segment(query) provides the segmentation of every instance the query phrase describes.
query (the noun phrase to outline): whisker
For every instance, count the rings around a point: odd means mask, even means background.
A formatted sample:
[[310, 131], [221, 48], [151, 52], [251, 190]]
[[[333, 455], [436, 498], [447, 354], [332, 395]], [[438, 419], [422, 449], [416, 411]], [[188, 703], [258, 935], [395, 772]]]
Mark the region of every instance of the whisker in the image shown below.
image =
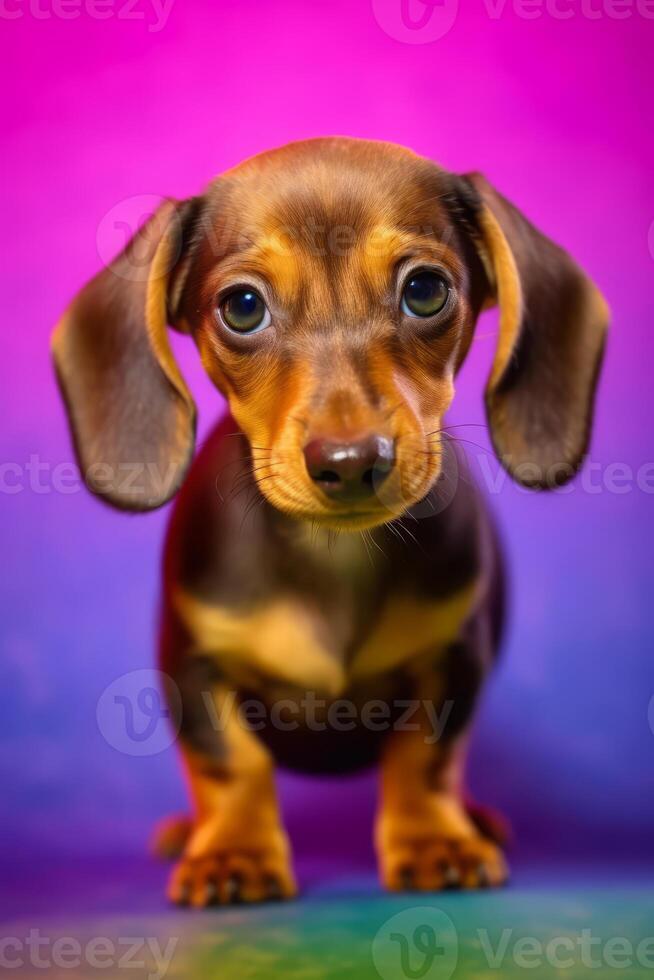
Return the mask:
[[365, 548], [368, 559], [372, 567], [374, 568], [374, 565], [365, 528], [360, 532], [360, 536]]
[[394, 520], [389, 522], [384, 525], [399, 540], [402, 544], [406, 543], [403, 538], [394, 524]]
[[372, 545], [374, 545], [381, 553], [385, 560], [388, 560], [388, 557], [376, 539], [374, 534], [372, 530], [368, 529], [366, 533], [369, 535], [369, 539]]
[[248, 503], [244, 512], [239, 529], [239, 535], [242, 531], [247, 518], [254, 509], [264, 503], [264, 498], [259, 494], [259, 499], [256, 497]]
[[486, 447], [483, 446], [472, 440], [466, 439], [462, 437], [458, 436], [454, 436], [448, 435], [447, 438], [454, 442], [461, 443], [465, 443], [475, 447], [495, 459], [494, 453]]
[[451, 429], [457, 428], [480, 427], [488, 430], [488, 425], [484, 423], [460, 423], [441, 427], [425, 434], [427, 436], [433, 435], [444, 432], [447, 432]]
[[[409, 528], [408, 529], [404, 524], [401, 525], [404, 530], [414, 542], [419, 549], [424, 552], [422, 544]], [[400, 521], [401, 524], [403, 517]]]

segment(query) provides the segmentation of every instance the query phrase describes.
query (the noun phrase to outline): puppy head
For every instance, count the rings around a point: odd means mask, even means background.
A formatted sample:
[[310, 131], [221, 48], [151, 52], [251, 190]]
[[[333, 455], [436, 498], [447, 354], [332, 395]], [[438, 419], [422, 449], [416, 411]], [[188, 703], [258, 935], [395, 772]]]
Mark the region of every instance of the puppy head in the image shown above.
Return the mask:
[[[454, 393], [454, 379], [469, 347], [478, 315], [483, 306], [500, 303], [499, 341], [485, 397], [492, 435], [500, 460], [521, 483], [549, 486], [571, 477], [584, 453], [608, 313], [599, 293], [567, 255], [537, 231], [480, 176], [456, 177], [398, 146], [345, 139], [327, 139], [295, 144], [254, 158], [215, 180], [203, 197], [181, 204], [166, 201], [118, 259], [91, 282], [73, 303], [55, 334], [54, 352], [82, 464], [90, 485], [117, 506], [140, 510], [159, 506], [172, 496], [186, 472], [193, 444], [194, 407], [169, 348], [166, 322], [193, 335], [208, 374], [223, 393], [251, 446], [260, 490], [274, 506], [297, 517], [351, 530], [373, 526], [404, 512], [425, 496], [440, 474], [440, 429]], [[129, 494], [122, 491], [117, 477], [127, 464], [133, 467]], [[94, 474], [104, 466], [105, 484]]]

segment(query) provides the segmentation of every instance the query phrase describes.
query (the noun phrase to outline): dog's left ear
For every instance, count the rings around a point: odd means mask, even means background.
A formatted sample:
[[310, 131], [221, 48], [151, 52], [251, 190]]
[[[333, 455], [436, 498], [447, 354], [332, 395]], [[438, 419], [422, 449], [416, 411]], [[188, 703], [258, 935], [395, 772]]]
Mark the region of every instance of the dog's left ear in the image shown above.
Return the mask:
[[489, 283], [490, 301], [499, 304], [500, 320], [498, 343], [486, 392], [486, 405], [492, 440], [501, 462], [516, 480], [527, 487], [548, 488], [567, 482], [578, 469], [588, 444], [595, 391], [609, 316], [608, 308], [600, 292], [566, 252], [542, 234], [478, 173], [462, 177], [467, 217]]
[[55, 366], [66, 405], [82, 474], [89, 488], [117, 508], [129, 510], [150, 510], [165, 504], [177, 490], [189, 466], [195, 439], [195, 405], [172, 353], [165, 325], [177, 322], [176, 310], [185, 272], [185, 246], [198, 206], [198, 198], [186, 202], [164, 201], [147, 223], [135, 234], [122, 253], [92, 279], [75, 298], [57, 326], [52, 343]]

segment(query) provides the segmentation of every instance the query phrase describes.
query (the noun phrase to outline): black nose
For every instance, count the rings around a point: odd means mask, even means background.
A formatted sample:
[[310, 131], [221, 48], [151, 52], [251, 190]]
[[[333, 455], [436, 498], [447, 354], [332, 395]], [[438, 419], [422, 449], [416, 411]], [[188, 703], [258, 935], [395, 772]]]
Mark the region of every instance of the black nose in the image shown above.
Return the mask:
[[394, 441], [377, 435], [371, 434], [353, 441], [333, 441], [323, 438], [314, 439], [305, 446], [304, 453], [307, 469], [312, 480], [331, 498], [344, 501], [355, 501], [373, 495], [392, 470], [395, 460]]

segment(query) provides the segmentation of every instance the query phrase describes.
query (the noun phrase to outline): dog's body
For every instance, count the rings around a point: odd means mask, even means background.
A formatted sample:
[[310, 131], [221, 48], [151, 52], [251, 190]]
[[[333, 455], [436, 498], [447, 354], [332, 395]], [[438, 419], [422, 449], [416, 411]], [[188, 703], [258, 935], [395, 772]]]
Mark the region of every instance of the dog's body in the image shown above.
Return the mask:
[[[402, 524], [371, 530], [369, 538], [312, 529], [276, 511], [258, 492], [247, 459], [247, 446], [230, 418], [210, 436], [179, 495], [167, 545], [162, 667], [188, 695], [182, 716], [183, 738], [199, 750], [218, 758], [223, 749], [214, 714], [207, 710], [202, 694], [221, 681], [244, 698], [258, 699], [267, 707], [258, 729], [279, 763], [310, 772], [345, 772], [377, 760], [383, 741], [401, 714], [410, 728], [422, 697], [434, 703], [436, 735], [451, 739], [466, 726], [479, 686], [497, 651], [503, 612], [501, 557], [480, 494], [465, 472], [446, 506], [436, 487], [414, 517], [410, 510]], [[337, 700], [352, 704], [352, 718], [329, 724], [329, 707]], [[379, 714], [367, 726], [365, 706], [375, 702], [388, 706], [388, 718]], [[315, 720], [302, 703], [309, 691], [317, 700]], [[274, 725], [274, 706], [278, 704], [282, 725]]]
[[[336, 139], [298, 143], [250, 161], [216, 181], [204, 197], [178, 206], [168, 202], [109, 269], [90, 284], [70, 310], [57, 333], [54, 352], [88, 484], [118, 506], [147, 510], [170, 499], [186, 475], [193, 436], [194, 406], [167, 344], [165, 321], [194, 335], [208, 373], [228, 398], [232, 415], [209, 437], [178, 497], [166, 550], [161, 662], [181, 705], [181, 744], [194, 804], [194, 824], [169, 888], [173, 900], [195, 904], [293, 895], [295, 886], [273, 784], [274, 761], [313, 772], [343, 771], [381, 760], [381, 801], [376, 836], [382, 879], [390, 889], [501, 884], [507, 876], [502, 852], [470, 818], [461, 785], [466, 732], [478, 691], [498, 649], [503, 613], [502, 563], [491, 521], [442, 424], [481, 307], [498, 300], [502, 309], [498, 346], [486, 396], [492, 439], [505, 466], [524, 484], [547, 487], [571, 477], [585, 449], [607, 316], [600, 295], [567, 255], [542, 236], [480, 177], [457, 178], [397, 146]], [[144, 464], [130, 500], [117, 478], [122, 462]], [[145, 275], [134, 257], [150, 236]]]

